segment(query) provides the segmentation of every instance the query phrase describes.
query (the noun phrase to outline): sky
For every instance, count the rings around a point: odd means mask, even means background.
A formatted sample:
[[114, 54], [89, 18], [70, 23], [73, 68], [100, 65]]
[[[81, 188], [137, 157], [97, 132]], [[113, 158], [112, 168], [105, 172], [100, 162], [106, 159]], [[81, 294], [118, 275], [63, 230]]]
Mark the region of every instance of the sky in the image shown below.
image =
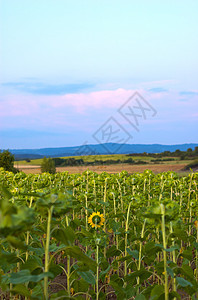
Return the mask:
[[198, 0], [139, 0], [33, 0], [0, 0], [0, 149], [15, 149], [74, 146], [110, 142], [137, 144], [167, 144], [198, 143], [198, 138], [198, 25], [197, 18]]

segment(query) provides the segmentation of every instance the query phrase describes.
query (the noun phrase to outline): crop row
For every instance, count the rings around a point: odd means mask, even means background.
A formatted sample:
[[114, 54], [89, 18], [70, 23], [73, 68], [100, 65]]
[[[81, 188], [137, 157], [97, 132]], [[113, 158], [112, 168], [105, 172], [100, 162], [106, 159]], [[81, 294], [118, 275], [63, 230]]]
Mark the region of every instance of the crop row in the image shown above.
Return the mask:
[[52, 175], [45, 173], [36, 175], [20, 173], [14, 174], [0, 169], [0, 235], [1, 239], [0, 258], [0, 299], [97, 299], [133, 299], [140, 300], [149, 299], [153, 300], [162, 299], [198, 299], [198, 193], [197, 189], [198, 173], [192, 173], [188, 176], [179, 178], [177, 174], [170, 172], [155, 175], [147, 169], [143, 174], [137, 173], [130, 175], [124, 171], [118, 174], [109, 174], [105, 172], [101, 174], [87, 171], [82, 174], [57, 173]]

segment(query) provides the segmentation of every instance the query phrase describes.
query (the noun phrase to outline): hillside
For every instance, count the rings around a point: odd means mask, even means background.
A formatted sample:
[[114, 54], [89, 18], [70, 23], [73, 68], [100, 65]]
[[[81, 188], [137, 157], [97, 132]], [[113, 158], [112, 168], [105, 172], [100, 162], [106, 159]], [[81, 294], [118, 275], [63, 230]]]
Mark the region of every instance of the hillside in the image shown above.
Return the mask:
[[143, 152], [152, 153], [160, 153], [165, 151], [169, 151], [173, 152], [178, 149], [182, 151], [186, 151], [189, 147], [190, 148], [194, 149], [198, 144], [194, 143], [173, 145], [151, 144], [125, 144], [108, 143], [104, 144], [90, 145], [86, 145], [71, 147], [44, 148], [38, 149], [10, 149], [10, 152], [14, 154], [16, 160], [27, 159], [25, 158], [31, 159], [47, 157], [64, 157], [69, 156], [92, 155], [121, 154], [140, 153], [145, 153]]

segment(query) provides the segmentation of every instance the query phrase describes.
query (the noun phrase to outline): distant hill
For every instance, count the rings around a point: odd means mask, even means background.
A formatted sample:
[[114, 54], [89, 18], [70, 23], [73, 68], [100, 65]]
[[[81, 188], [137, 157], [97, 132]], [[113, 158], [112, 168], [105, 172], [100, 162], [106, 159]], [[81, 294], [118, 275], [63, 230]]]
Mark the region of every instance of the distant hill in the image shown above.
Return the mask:
[[160, 153], [166, 151], [173, 152], [178, 149], [182, 151], [186, 151], [189, 147], [193, 149], [198, 146], [198, 144], [193, 143], [185, 144], [172, 145], [150, 144], [127, 144], [107, 143], [104, 144], [90, 145], [86, 145], [71, 147], [46, 148], [36, 149], [10, 149], [9, 151], [15, 155], [15, 159], [19, 160], [20, 159], [30, 159], [43, 158], [44, 156], [49, 157], [54, 157], [77, 156], [83, 155], [116, 154], [124, 154], [141, 153], [145, 152], [150, 153]]
[[40, 159], [44, 157], [44, 155], [32, 154], [26, 154], [28, 153], [24, 154], [22, 154], [18, 153], [20, 154], [15, 154], [12, 152], [12, 150], [9, 151], [13, 153], [15, 157], [15, 160], [18, 161], [26, 159]]

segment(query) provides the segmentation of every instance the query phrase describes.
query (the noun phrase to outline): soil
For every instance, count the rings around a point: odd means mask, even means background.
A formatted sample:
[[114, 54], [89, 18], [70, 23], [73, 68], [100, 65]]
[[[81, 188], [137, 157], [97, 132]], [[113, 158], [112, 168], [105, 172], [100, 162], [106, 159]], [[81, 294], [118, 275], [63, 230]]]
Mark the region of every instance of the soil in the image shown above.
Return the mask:
[[[186, 165], [184, 164], [153, 164], [141, 165], [119, 164], [114, 164], [116, 165], [94, 166], [88, 166], [90, 167], [84, 166], [62, 167], [57, 167], [56, 170], [58, 172], [63, 172], [68, 171], [70, 174], [75, 173], [81, 173], [87, 170], [88, 169], [95, 172], [100, 173], [104, 172], [111, 173], [118, 173], [124, 170], [131, 174], [131, 173], [138, 172], [142, 172], [148, 169], [154, 172], [155, 173], [167, 172], [168, 171], [179, 172], [183, 170]], [[21, 171], [22, 171], [27, 174], [33, 173], [34, 174], [41, 173], [40, 166], [35, 166], [21, 165], [17, 168]]]

